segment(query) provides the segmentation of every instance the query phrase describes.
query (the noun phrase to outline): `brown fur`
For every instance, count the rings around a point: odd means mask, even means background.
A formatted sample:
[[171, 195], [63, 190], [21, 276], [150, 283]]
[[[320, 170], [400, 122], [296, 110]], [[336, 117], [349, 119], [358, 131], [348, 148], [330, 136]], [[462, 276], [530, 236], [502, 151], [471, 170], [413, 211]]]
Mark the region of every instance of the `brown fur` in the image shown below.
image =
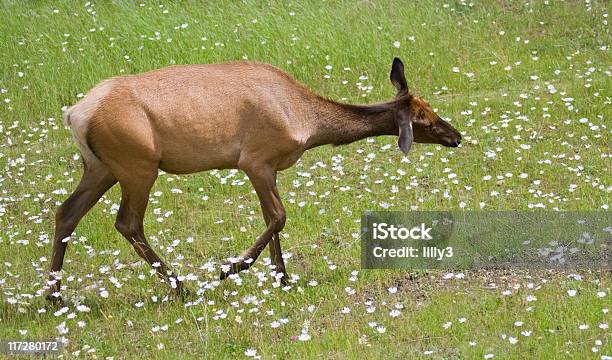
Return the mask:
[[[180, 292], [180, 283], [147, 243], [142, 224], [150, 190], [157, 176], [158, 169], [177, 174], [191, 173], [212, 169], [239, 168], [248, 175], [259, 197], [267, 229], [243, 255], [243, 261], [226, 265], [221, 278], [249, 267], [248, 259], [256, 259], [268, 242], [272, 242], [270, 249], [272, 259], [281, 280], [286, 280], [278, 234], [285, 224], [285, 213], [276, 186], [276, 173], [293, 165], [307, 149], [326, 144], [341, 145], [372, 136], [398, 135], [398, 113], [411, 119], [415, 142], [435, 142], [450, 146], [457, 146], [461, 135], [437, 116], [423, 100], [408, 93], [403, 76], [403, 64], [392, 77], [393, 82], [400, 90], [396, 98], [388, 102], [370, 105], [354, 105], [337, 103], [317, 95], [282, 71], [270, 65], [253, 62], [232, 62], [222, 64], [173, 66], [136, 75], [111, 78], [92, 89], [87, 96], [67, 111], [65, 116], [83, 156], [86, 168], [78, 188], [60, 208], [56, 216], [56, 233], [51, 267], [53, 284], [48, 293], [58, 295], [60, 288], [55, 272], [60, 271], [66, 245], [61, 240], [69, 236], [80, 219], [108, 188], [119, 182], [122, 189], [122, 200], [116, 223], [117, 228], [133, 245], [138, 254], [150, 263], [159, 262], [158, 273]], [[60, 299], [52, 294], [50, 300]]]

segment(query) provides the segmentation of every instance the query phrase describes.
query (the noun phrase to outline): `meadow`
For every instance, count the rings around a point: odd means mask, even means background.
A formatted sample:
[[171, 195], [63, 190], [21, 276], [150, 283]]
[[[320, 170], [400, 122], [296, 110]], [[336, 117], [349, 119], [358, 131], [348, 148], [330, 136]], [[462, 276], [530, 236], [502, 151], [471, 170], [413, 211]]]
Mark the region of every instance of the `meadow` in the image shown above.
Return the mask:
[[[609, 11], [608, 1], [388, 1], [204, 2], [112, 1], [28, 2], [0, 0], [0, 298], [0, 339], [62, 339], [64, 358], [251, 358], [570, 359], [612, 359], [610, 336], [610, 272], [585, 269], [572, 271], [484, 270], [447, 271], [365, 270], [360, 269], [360, 218], [364, 210], [609, 210], [612, 187], [610, 124], [612, 110]], [[152, 192], [144, 226], [151, 245], [184, 279], [192, 294], [183, 302], [175, 299], [113, 226], [120, 199], [118, 186], [110, 190], [79, 225], [68, 246], [63, 273], [65, 308], [55, 309], [45, 302], [43, 292], [50, 260], [54, 210], [75, 188], [82, 171], [80, 155], [62, 119], [62, 108], [76, 103], [95, 83], [112, 76], [137, 73], [174, 64], [210, 63], [246, 59], [275, 64], [318, 93], [340, 102], [373, 103], [391, 99], [395, 95], [388, 76], [394, 55], [404, 60], [409, 86], [464, 135], [461, 147], [451, 149], [435, 145], [415, 145], [407, 158], [396, 148], [397, 137], [379, 137], [340, 147], [320, 147], [307, 152], [295, 166], [281, 173], [277, 182], [289, 217], [281, 238], [290, 280], [285, 288], [271, 281], [267, 250], [250, 270], [231, 280], [217, 281], [220, 264], [249, 246], [265, 226], [256, 196], [244, 172], [227, 170], [181, 176], [161, 173]]]

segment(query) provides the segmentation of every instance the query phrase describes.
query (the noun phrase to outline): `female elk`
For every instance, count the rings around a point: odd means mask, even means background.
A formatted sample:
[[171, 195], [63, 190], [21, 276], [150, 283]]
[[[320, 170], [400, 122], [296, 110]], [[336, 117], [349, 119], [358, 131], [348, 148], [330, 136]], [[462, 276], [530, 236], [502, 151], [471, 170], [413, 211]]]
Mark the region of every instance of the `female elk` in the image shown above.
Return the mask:
[[291, 167], [306, 150], [325, 144], [342, 145], [372, 136], [397, 135], [399, 148], [407, 154], [413, 142], [440, 144], [456, 148], [462, 139], [460, 133], [437, 115], [425, 101], [409, 92], [406, 81], [402, 62], [395, 57], [390, 78], [397, 91], [396, 97], [388, 102], [369, 105], [354, 105], [337, 103], [317, 95], [282, 71], [270, 65], [253, 62], [233, 62], [221, 64], [173, 66], [141, 74], [112, 78], [101, 83], [91, 90], [87, 96], [65, 112], [66, 123], [71, 129], [84, 160], [84, 173], [76, 190], [57, 210], [48, 300], [59, 302], [60, 281], [56, 273], [61, 270], [68, 239], [80, 220], [108, 189], [119, 181], [122, 193], [121, 204], [114, 226], [133, 246], [138, 254], [150, 264], [155, 264], [158, 274], [169, 282], [177, 292], [181, 292], [181, 283], [148, 244], [143, 228], [143, 219], [151, 188], [158, 175], [158, 168], [177, 175], [213, 169], [239, 168], [247, 174], [259, 198], [267, 228], [240, 257], [240, 261], [222, 266], [221, 278], [248, 268], [270, 241], [270, 257], [283, 282], [287, 278], [278, 235], [285, 225], [286, 215], [276, 185], [276, 172]]

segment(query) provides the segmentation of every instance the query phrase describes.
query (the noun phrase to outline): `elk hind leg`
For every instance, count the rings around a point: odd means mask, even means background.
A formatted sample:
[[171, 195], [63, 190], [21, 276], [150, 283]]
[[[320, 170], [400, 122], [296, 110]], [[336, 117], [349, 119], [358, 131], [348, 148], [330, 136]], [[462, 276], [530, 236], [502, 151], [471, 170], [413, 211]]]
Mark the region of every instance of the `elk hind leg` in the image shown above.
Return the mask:
[[82, 218], [95, 204], [117, 181], [105, 165], [94, 159], [89, 160], [91, 161], [84, 162], [84, 171], [81, 179], [76, 189], [64, 203], [57, 210], [55, 216], [55, 231], [51, 261], [49, 280], [50, 287], [46, 292], [46, 299], [56, 304], [61, 304], [62, 300], [59, 294], [61, 287], [60, 280], [57, 274], [62, 268], [65, 253], [68, 242], [68, 239]]
[[145, 237], [143, 223], [144, 215], [148, 202], [150, 190], [157, 177], [157, 166], [153, 164], [150, 168], [141, 170], [130, 169], [130, 176], [119, 180], [122, 191], [122, 198], [115, 225], [116, 229], [131, 243], [138, 255], [150, 264], [156, 271], [159, 277], [167, 281], [175, 293], [181, 296], [184, 296], [182, 284], [161, 258], [155, 252], [151, 247]]

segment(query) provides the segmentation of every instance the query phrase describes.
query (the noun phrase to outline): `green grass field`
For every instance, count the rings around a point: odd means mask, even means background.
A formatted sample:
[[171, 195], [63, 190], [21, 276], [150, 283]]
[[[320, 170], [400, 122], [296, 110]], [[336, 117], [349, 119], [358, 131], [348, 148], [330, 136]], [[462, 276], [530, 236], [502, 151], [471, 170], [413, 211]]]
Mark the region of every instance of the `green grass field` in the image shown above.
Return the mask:
[[[610, 272], [582, 270], [573, 272], [523, 271], [416, 272], [360, 269], [359, 219], [364, 210], [608, 210], [612, 188], [610, 124], [612, 95], [608, 1], [461, 1], [438, 1], [214, 2], [50, 2], [0, 1], [0, 339], [65, 339], [64, 358], [310, 358], [557, 359], [610, 358]], [[153, 190], [145, 222], [146, 233], [157, 252], [183, 277], [193, 294], [185, 303], [176, 300], [112, 226], [119, 201], [119, 187], [114, 187], [82, 221], [68, 247], [63, 275], [68, 309], [58, 312], [46, 303], [42, 294], [50, 259], [54, 209], [75, 189], [82, 168], [76, 147], [62, 121], [61, 108], [73, 104], [96, 83], [111, 76], [136, 73], [173, 64], [210, 63], [241, 59], [258, 60], [278, 66], [317, 92], [340, 102], [363, 103], [390, 100], [395, 92], [388, 79], [393, 56], [404, 59], [409, 86], [463, 133], [463, 146], [455, 149], [416, 144], [407, 159], [397, 149], [395, 136], [370, 139], [342, 147], [321, 147], [307, 152], [295, 166], [279, 175], [279, 187], [289, 218], [281, 238], [292, 280], [286, 289], [272, 285], [267, 251], [240, 280], [217, 282], [218, 264], [247, 248], [264, 228], [258, 201], [244, 173], [237, 171], [214, 171], [186, 176], [161, 174]]]

